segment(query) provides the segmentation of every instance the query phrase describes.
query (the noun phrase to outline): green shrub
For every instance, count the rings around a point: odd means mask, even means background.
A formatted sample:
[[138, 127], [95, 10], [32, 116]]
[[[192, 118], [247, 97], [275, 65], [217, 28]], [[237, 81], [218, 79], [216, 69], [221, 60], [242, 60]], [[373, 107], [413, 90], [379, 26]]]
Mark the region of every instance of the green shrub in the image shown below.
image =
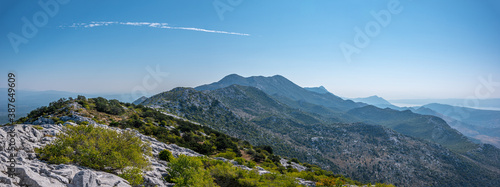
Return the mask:
[[250, 168], [254, 168], [256, 165], [256, 163], [254, 161], [250, 160], [251, 161], [247, 161], [245, 165]]
[[[214, 178], [214, 179], [217, 184], [218, 185], [222, 187], [230, 187], [228, 186], [235, 187], [242, 186], [239, 181], [239, 179], [248, 178], [250, 178], [248, 172], [241, 169], [237, 167], [233, 167], [233, 166], [227, 163], [221, 163], [219, 164], [211, 167], [210, 169], [210, 173]], [[257, 177], [259, 176], [254, 176]]]
[[212, 186], [216, 186], [209, 172], [203, 168], [203, 164], [200, 158], [195, 157], [191, 157], [183, 155], [180, 155], [179, 157], [173, 160], [168, 164], [169, 168], [167, 170], [169, 174], [166, 178], [167, 181], [176, 183], [175, 186], [193, 186], [197, 187], [198, 186], [202, 187]]
[[219, 157], [221, 157], [232, 160], [233, 159], [237, 156], [235, 152], [232, 151], [232, 149], [227, 149], [226, 152], [217, 154], [216, 156]]
[[81, 125], [85, 126], [89, 124], [89, 122], [87, 121], [83, 121], [79, 122], [76, 124]]
[[239, 165], [243, 165], [247, 162], [246, 161], [244, 158], [240, 157], [237, 157], [234, 159], [237, 163], [238, 162]]
[[64, 133], [58, 134], [56, 139], [52, 143], [41, 149], [37, 149], [36, 151], [40, 158], [47, 161], [52, 164], [64, 164], [71, 163], [99, 170], [110, 172], [117, 170], [124, 172], [124, 169], [130, 167], [141, 169], [149, 165], [149, 163], [143, 154], [151, 155], [151, 148], [141, 141], [133, 132], [127, 131], [120, 133], [113, 130], [99, 127], [94, 127], [90, 125], [81, 125], [77, 126], [64, 126]]
[[139, 185], [144, 183], [144, 181], [142, 173], [143, 173], [141, 169], [134, 167], [130, 168], [128, 168], [124, 170], [122, 174], [119, 175], [119, 176], [128, 181], [133, 186]]
[[165, 149], [163, 150], [159, 153], [159, 159], [162, 160], [169, 162], [171, 162], [174, 158], [172, 154], [169, 150]]
[[32, 127], [38, 130], [44, 130], [42, 129], [44, 128], [39, 125], [33, 125]]

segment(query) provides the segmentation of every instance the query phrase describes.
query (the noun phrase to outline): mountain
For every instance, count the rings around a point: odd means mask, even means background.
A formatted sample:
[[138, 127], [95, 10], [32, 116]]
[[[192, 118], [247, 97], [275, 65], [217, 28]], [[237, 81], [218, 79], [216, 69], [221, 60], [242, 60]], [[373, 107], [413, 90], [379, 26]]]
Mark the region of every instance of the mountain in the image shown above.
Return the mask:
[[[415, 106], [421, 106], [433, 103], [437, 103], [442, 104], [454, 106], [459, 106], [463, 107], [465, 103], [467, 108], [470, 108], [486, 110], [491, 110], [500, 111], [500, 98], [489, 98], [487, 99], [472, 99], [474, 100], [466, 99], [406, 99], [390, 100], [391, 103], [396, 103], [404, 105]], [[467, 104], [473, 104], [472, 106]]]
[[[208, 127], [204, 124], [196, 123], [170, 113], [161, 112], [153, 108], [110, 100], [101, 97], [88, 99], [83, 96], [70, 99], [60, 99], [50, 104], [31, 111], [27, 116], [20, 119], [14, 125], [0, 126], [0, 141], [15, 143], [15, 147], [22, 147], [17, 152], [14, 177], [10, 178], [6, 174], [12, 152], [7, 149], [0, 149], [0, 159], [7, 162], [0, 162], [0, 186], [55, 186], [67, 187], [86, 186], [156, 186], [160, 187], [173, 186], [220, 186], [224, 187], [235, 186], [313, 186], [317, 184], [338, 181], [340, 185], [359, 186], [367, 186], [365, 184], [322, 169], [315, 165], [276, 155], [270, 145], [254, 146], [248, 142], [232, 137]], [[210, 98], [201, 96], [197, 90], [186, 88], [173, 89], [171, 94], [162, 94], [167, 98], [194, 101], [200, 101]], [[217, 110], [222, 110], [214, 101], [209, 105]], [[11, 130], [17, 133], [16, 138], [10, 138]], [[180, 108], [187, 107], [193, 110], [193, 107], [178, 103]], [[377, 183], [377, 186], [388, 187], [393, 185]], [[206, 110], [203, 105], [208, 102], [199, 102], [201, 109]], [[268, 139], [267, 134], [260, 134]], [[220, 115], [222, 119], [228, 115]]]
[[341, 98], [330, 93], [322, 93], [324, 94], [309, 91], [299, 86], [280, 75], [276, 75], [271, 77], [255, 76], [246, 78], [235, 74], [232, 74], [225, 77], [219, 81], [211, 84], [199, 86], [194, 89], [199, 91], [208, 90], [213, 90], [230, 86], [234, 84], [238, 85], [255, 87], [261, 90], [267, 94], [279, 99], [283, 97], [295, 101], [305, 102], [317, 105], [321, 105], [335, 111], [345, 111], [365, 105], [363, 104], [341, 99]]
[[[250, 86], [259, 89], [274, 99], [278, 102], [295, 109], [306, 112], [316, 116], [316, 118], [328, 123], [349, 123], [362, 122], [386, 126], [403, 134], [442, 144], [448, 148], [463, 153], [477, 148], [477, 145], [471, 142], [464, 136], [454, 129], [450, 128], [446, 122], [436, 117], [432, 117], [415, 114], [408, 110], [404, 111], [400, 111], [388, 109], [382, 109], [372, 106], [367, 106], [363, 103], [358, 103], [348, 100], [344, 100], [330, 93], [322, 94], [310, 91], [298, 86], [289, 80], [283, 77], [278, 75], [271, 77], [254, 76], [246, 78], [233, 74], [225, 77], [220, 81], [207, 85], [200, 86], [195, 88], [197, 90], [212, 91], [225, 88], [234, 85]], [[376, 103], [387, 104], [388, 102], [378, 97], [371, 97], [371, 101], [376, 101]]]
[[306, 88], [306, 90], [321, 94], [331, 93], [328, 90], [322, 86], [318, 87], [304, 87], [305, 90]]
[[500, 127], [500, 111], [488, 110], [483, 110], [464, 107], [460, 107], [442, 104], [433, 103], [422, 106], [428, 108], [457, 120], [483, 127], [496, 128]]
[[148, 98], [144, 96], [143, 96], [139, 98], [133, 102], [132, 103], [132, 104], [136, 104], [137, 105], [141, 103]]
[[392, 105], [391, 103], [384, 99], [375, 95], [373, 96], [372, 96], [364, 98], [358, 98], [350, 99], [357, 102], [361, 102], [376, 106], [377, 105]]
[[416, 113], [437, 116], [443, 119], [452, 127], [456, 129], [465, 135], [474, 139], [476, 139], [484, 143], [488, 143], [500, 148], [500, 111], [482, 110], [475, 109], [463, 107], [458, 107], [449, 105], [433, 103], [431, 104], [425, 105], [415, 110]]
[[451, 128], [445, 121], [438, 117], [425, 115], [416, 114], [410, 111], [411, 110], [401, 111], [393, 110], [388, 108], [382, 109], [371, 105], [366, 107], [356, 108], [346, 113], [357, 117], [366, 123], [376, 124], [385, 126], [403, 134], [427, 140], [438, 143], [453, 150], [458, 151], [463, 153], [475, 148], [478, 146], [470, 141], [464, 136], [456, 130]]
[[402, 111], [407, 109], [408, 108], [399, 107], [392, 104], [388, 101], [381, 97], [375, 95], [373, 96], [372, 96], [364, 98], [357, 98], [351, 99], [352, 101], [364, 103], [375, 106], [381, 108], [389, 108]]
[[[475, 148], [469, 148], [467, 154], [480, 156], [475, 157], [462, 154], [452, 151], [438, 144], [418, 138], [411, 137], [377, 124], [334, 122], [323, 115], [308, 112], [281, 102], [284, 96], [269, 95], [262, 89], [256, 87], [237, 85], [222, 86], [218, 84], [203, 87], [201, 92], [190, 88], [178, 88], [152, 96], [141, 104], [166, 111], [209, 126], [220, 131], [248, 141], [257, 145], [269, 144], [277, 154], [289, 157], [294, 157], [302, 161], [318, 164], [324, 168], [350, 177], [357, 180], [383, 182], [395, 184], [399, 186], [472, 186], [476, 185], [493, 186], [500, 184], [498, 179], [500, 165], [493, 162], [500, 154], [496, 148], [486, 145], [480, 145], [472, 144]], [[388, 126], [404, 129], [407, 118], [410, 124], [420, 124], [422, 119], [432, 121], [424, 124], [436, 126], [434, 136], [438, 142], [442, 139], [445, 143], [458, 134], [448, 134], [448, 130], [454, 132], [444, 125], [437, 117], [420, 115], [407, 111], [401, 112], [393, 110], [388, 111], [371, 106], [365, 106], [358, 110], [353, 109], [348, 112], [340, 114], [340, 120], [357, 120], [364, 115], [368, 118], [389, 124]], [[493, 161], [489, 161], [490, 166], [476, 160], [486, 159], [485, 155], [492, 157]], [[320, 106], [303, 102], [311, 108], [318, 106], [320, 111], [326, 111]], [[400, 123], [393, 123], [385, 118], [394, 118]], [[371, 116], [363, 112], [379, 111]], [[298, 101], [289, 99], [289, 103]], [[461, 141], [462, 137], [456, 138]], [[352, 117], [350, 113], [357, 117]]]

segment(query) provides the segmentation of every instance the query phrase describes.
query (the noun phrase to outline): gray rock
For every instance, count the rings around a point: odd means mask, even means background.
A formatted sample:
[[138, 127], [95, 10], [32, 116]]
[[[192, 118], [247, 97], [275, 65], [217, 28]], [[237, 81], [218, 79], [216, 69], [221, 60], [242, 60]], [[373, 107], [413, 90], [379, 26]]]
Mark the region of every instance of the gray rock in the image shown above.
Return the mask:
[[97, 178], [96, 182], [99, 186], [103, 186], [122, 187], [130, 187], [130, 184], [125, 180], [124, 179], [112, 174], [103, 172], [96, 172], [97, 176]]
[[12, 179], [3, 173], [4, 169], [2, 167], [1, 171], [3, 172], [0, 172], [0, 186], [10, 186], [8, 185], [12, 186], [13, 184], [13, 179]]
[[53, 173], [58, 175], [64, 177], [70, 181], [72, 180], [76, 173], [77, 173], [81, 170], [76, 166], [70, 165], [61, 164], [56, 166], [55, 166], [54, 170], [52, 170]]
[[296, 178], [298, 182], [297, 183], [301, 185], [308, 186], [314, 186], [312, 187], [316, 186], [316, 182], [312, 181], [310, 181], [300, 178]]
[[67, 186], [69, 187], [90, 187], [97, 186], [97, 175], [93, 172], [89, 170], [83, 170], [75, 174], [74, 178], [72, 180], [70, 185]]
[[255, 167], [260, 175], [268, 173], [272, 173], [259, 166], [257, 166]]
[[291, 164], [288, 164], [288, 160], [287, 160], [283, 158], [281, 158], [280, 161], [281, 165], [285, 167], [287, 167], [291, 166], [293, 168], [297, 169], [299, 171], [303, 171], [307, 169], [307, 167], [306, 167], [294, 162], [291, 162]]
[[65, 126], [68, 125], [72, 126], [76, 126], [79, 125], [73, 122], [66, 122], [62, 124]]
[[52, 119], [40, 117], [38, 119], [31, 123], [34, 125], [47, 124], [54, 124], [54, 121]]
[[19, 166], [15, 168], [16, 172], [16, 175], [21, 179], [20, 184], [21, 185], [26, 185], [32, 187], [45, 187], [49, 186], [54, 187], [62, 187], [66, 186], [61, 183], [56, 181], [52, 181], [48, 178], [44, 177], [28, 168], [27, 168], [23, 166]]

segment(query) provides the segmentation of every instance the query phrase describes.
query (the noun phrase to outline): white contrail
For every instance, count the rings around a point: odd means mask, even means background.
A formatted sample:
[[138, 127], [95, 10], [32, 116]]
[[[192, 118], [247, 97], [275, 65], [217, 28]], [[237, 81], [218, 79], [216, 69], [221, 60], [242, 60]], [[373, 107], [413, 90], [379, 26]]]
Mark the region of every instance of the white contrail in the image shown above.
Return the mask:
[[73, 23], [72, 25], [68, 26], [59, 26], [62, 27], [68, 27], [79, 28], [77, 27], [89, 28], [103, 26], [118, 25], [139, 26], [144, 26], [156, 28], [168, 29], [187, 30], [203, 32], [226, 34], [245, 36], [250, 36], [250, 34], [241, 33], [224, 31], [212, 30], [204, 29], [200, 28], [186, 27], [176, 27], [168, 26], [168, 23], [143, 22], [110, 22], [98, 21], [100, 22], [92, 21], [94, 22], [86, 23]]

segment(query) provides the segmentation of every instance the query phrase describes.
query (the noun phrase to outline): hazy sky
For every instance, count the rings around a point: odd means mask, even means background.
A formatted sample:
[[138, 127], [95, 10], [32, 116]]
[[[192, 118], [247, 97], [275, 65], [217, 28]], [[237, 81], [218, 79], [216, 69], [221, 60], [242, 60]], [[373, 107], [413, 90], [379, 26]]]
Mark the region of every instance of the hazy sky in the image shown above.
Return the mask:
[[[301, 86], [309, 87], [322, 85], [335, 94], [344, 97], [361, 97], [376, 95], [389, 99], [432, 98], [500, 97], [500, 2], [492, 0], [449, 0], [445, 1], [425, 0], [376, 1], [340, 0], [175, 0], [146, 1], [102, 0], [71, 1], [41, 0], [49, 6], [39, 5], [37, 1], [1, 0], [0, 5], [0, 50], [1, 76], [6, 77], [8, 72], [16, 72], [19, 89], [42, 90], [54, 90], [91, 93], [134, 93], [144, 92], [150, 94], [166, 91], [179, 86], [192, 87], [217, 81], [226, 75], [236, 73], [245, 76], [261, 75], [268, 76], [280, 74]], [[0, 87], [6, 87], [6, 78], [0, 82]]]

